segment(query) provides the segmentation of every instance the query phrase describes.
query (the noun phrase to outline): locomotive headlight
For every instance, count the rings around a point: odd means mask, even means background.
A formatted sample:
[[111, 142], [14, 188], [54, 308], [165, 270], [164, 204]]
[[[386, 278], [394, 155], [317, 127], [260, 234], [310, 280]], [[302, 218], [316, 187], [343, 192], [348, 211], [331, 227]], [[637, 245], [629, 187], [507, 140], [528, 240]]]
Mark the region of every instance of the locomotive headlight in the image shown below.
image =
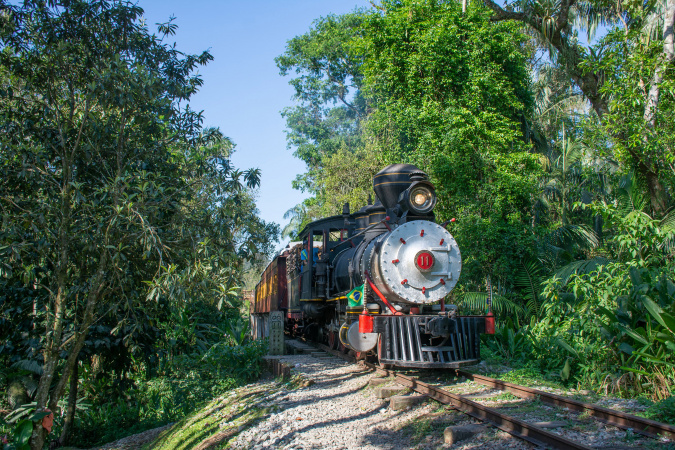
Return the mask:
[[421, 183], [410, 188], [408, 199], [410, 209], [417, 214], [426, 214], [430, 212], [435, 205], [436, 199], [432, 186]]
[[423, 193], [416, 193], [414, 199], [414, 203], [419, 207], [423, 207], [424, 205], [428, 200], [428, 196]]

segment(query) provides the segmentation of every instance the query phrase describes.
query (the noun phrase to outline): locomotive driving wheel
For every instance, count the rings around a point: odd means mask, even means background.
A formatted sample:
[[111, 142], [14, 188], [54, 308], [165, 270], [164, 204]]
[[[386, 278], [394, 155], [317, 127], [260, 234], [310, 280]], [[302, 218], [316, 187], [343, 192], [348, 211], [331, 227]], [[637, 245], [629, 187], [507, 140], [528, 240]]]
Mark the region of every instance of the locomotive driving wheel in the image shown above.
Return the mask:
[[339, 339], [336, 332], [332, 330], [330, 330], [328, 334], [328, 344], [329, 348], [334, 350], [338, 349], [339, 345]]
[[377, 347], [377, 354], [378, 364], [384, 369], [392, 369], [394, 365], [390, 364], [384, 364], [381, 362], [384, 355], [383, 352], [383, 344], [382, 335], [380, 335], [378, 339]]

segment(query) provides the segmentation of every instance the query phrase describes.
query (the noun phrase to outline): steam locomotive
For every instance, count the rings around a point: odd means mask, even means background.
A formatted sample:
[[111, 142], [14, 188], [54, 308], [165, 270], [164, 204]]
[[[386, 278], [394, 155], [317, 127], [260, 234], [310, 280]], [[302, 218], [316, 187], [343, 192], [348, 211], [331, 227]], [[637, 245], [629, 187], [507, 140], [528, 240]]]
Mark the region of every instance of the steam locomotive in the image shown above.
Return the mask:
[[289, 244], [266, 267], [256, 288], [251, 307], [251, 320], [254, 337], [261, 338], [268, 336], [270, 311], [283, 312], [286, 333], [306, 337], [346, 351], [356, 352], [358, 357], [375, 356], [381, 365], [428, 368], [452, 368], [477, 363], [480, 353], [480, 333], [495, 333], [493, 316], [459, 316], [455, 305], [446, 305], [444, 301], [459, 279], [462, 261], [459, 247], [446, 227], [451, 221], [437, 225], [433, 211], [436, 204], [435, 189], [425, 173], [414, 165], [396, 164], [387, 167], [375, 175], [373, 185], [377, 200], [352, 213], [346, 203], [342, 215], [321, 219], [308, 224], [299, 235], [300, 241]]

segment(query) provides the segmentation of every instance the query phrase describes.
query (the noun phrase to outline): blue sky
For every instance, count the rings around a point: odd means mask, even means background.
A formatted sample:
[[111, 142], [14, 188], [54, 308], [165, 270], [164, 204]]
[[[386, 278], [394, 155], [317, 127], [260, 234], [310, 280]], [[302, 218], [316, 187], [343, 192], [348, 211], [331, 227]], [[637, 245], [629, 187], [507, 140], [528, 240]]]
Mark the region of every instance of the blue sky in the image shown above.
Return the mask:
[[257, 167], [262, 170], [262, 184], [259, 190], [258, 205], [262, 219], [284, 225], [283, 214], [290, 208], [304, 199], [303, 193], [292, 189], [291, 184], [296, 174], [304, 172], [304, 163], [292, 156], [292, 150], [286, 149], [285, 124], [279, 113], [283, 108], [292, 105], [293, 90], [288, 84], [289, 79], [280, 76], [273, 58], [283, 53], [288, 40], [309, 30], [313, 20], [331, 13], [340, 14], [352, 11], [357, 7], [369, 7], [367, 0], [265, 0], [253, 1], [233, 0], [217, 1], [195, 0], [139, 0], [149, 26], [154, 30], [154, 24], [165, 21], [173, 15], [179, 28], [173, 39], [180, 51], [197, 53], [209, 48], [215, 59], [200, 71], [204, 80], [204, 86], [191, 102], [191, 108], [204, 111], [205, 126], [217, 126], [238, 145], [232, 159], [235, 166], [242, 169]]

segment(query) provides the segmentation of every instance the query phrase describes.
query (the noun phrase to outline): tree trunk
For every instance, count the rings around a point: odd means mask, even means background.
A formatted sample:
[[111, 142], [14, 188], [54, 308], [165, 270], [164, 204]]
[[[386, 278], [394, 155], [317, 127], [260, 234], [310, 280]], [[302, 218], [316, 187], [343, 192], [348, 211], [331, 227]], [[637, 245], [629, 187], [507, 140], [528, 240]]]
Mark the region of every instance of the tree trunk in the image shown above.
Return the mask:
[[675, 14], [675, 0], [668, 0], [666, 5], [664, 21], [663, 36], [663, 49], [662, 60], [656, 65], [652, 82], [645, 106], [644, 119], [649, 129], [653, 129], [656, 124], [656, 114], [659, 104], [660, 86], [663, 79], [663, 73], [667, 67], [675, 58], [674, 38]]
[[[71, 190], [72, 174], [72, 167], [68, 152], [63, 148], [61, 159], [62, 176], [59, 207], [61, 218], [58, 229], [58, 237], [56, 243], [56, 286], [52, 314], [48, 312], [46, 329], [47, 333], [43, 354], [44, 359], [43, 372], [40, 378], [36, 399], [36, 411], [42, 411], [47, 407], [51, 389], [58, 363], [63, 333], [68, 293], [67, 284], [67, 274], [70, 255], [70, 231], [72, 207], [72, 194]], [[38, 423], [34, 428], [30, 440], [30, 450], [41, 450], [45, 442], [47, 431]]]
[[[675, 17], [675, 0], [668, 0], [666, 4], [663, 33], [663, 52], [660, 60], [656, 65], [652, 82], [647, 97], [644, 113], [644, 119], [647, 131], [644, 137], [645, 145], [649, 141], [651, 132], [656, 128], [657, 115], [659, 106], [660, 89], [663, 78], [663, 73], [675, 58], [675, 41], [674, 37]], [[640, 167], [648, 187], [652, 208], [657, 216], [663, 215], [667, 210], [669, 201], [667, 191], [659, 179], [658, 172], [648, 166], [658, 167], [658, 163], [641, 163]]]
[[63, 429], [59, 441], [60, 445], [65, 445], [69, 443], [72, 432], [72, 429], [74, 421], [74, 417], [77, 405], [78, 384], [79, 372], [79, 366], [76, 362], [70, 377], [70, 388], [66, 416], [65, 414]]
[[[58, 400], [62, 397], [65, 391], [65, 387], [71, 373], [77, 365], [78, 356], [83, 346], [90, 327], [94, 321], [94, 313], [104, 287], [108, 256], [107, 250], [102, 249], [102, 253], [99, 259], [99, 264], [96, 276], [92, 282], [88, 296], [83, 319], [78, 331], [74, 334], [73, 338], [74, 342], [70, 348], [68, 354], [61, 376], [57, 385], [51, 394], [50, 399], [49, 406], [53, 411], [57, 409]], [[61, 349], [66, 346], [64, 344]]]
[[[74, 341], [68, 351], [68, 356], [62, 370], [60, 378], [55, 388], [50, 391], [56, 370], [58, 354], [63, 350], [67, 343], [60, 344], [60, 336], [58, 343], [52, 342], [45, 352], [45, 366], [38, 390], [37, 403], [38, 410], [48, 406], [51, 411], [57, 413], [58, 401], [63, 395], [66, 384], [77, 363], [77, 358], [84, 344], [88, 331], [94, 320], [94, 312], [104, 287], [106, 270], [108, 262], [108, 252], [103, 248], [99, 261], [99, 265], [96, 276], [93, 281], [89, 292], [83, 320], [78, 330], [73, 337]], [[38, 425], [34, 427], [30, 442], [30, 450], [41, 450], [45, 442], [47, 434], [43, 427]], [[62, 316], [59, 325], [55, 325], [54, 329], [62, 329]], [[63, 303], [61, 308], [66, 309]]]
[[[54, 316], [52, 326], [48, 328], [50, 336], [48, 336], [43, 354], [44, 358], [43, 371], [41, 375], [36, 396], [36, 411], [42, 411], [48, 405], [50, 390], [56, 372], [59, 356], [59, 344], [63, 327], [63, 318], [65, 306], [65, 287], [60, 286], [55, 299]], [[31, 450], [41, 450], [44, 444], [47, 435], [46, 431], [40, 424], [35, 425], [30, 440], [30, 446]]]
[[667, 212], [669, 200], [667, 192], [664, 185], [660, 182], [658, 175], [653, 171], [649, 170], [644, 173], [650, 197], [651, 205], [656, 217], [661, 217]]

